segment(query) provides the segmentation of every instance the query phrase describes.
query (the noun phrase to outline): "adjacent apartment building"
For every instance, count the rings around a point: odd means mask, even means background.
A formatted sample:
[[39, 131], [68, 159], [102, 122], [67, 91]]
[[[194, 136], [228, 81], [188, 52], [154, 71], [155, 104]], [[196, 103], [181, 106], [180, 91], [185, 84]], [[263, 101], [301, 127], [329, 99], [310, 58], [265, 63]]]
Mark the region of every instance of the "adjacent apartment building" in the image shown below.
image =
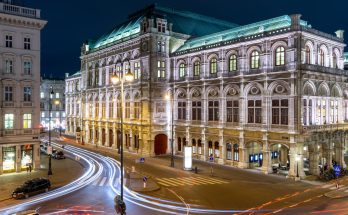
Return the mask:
[[40, 142], [39, 138], [40, 132], [39, 126], [40, 122], [40, 52], [40, 33], [47, 22], [40, 18], [40, 10], [29, 8], [14, 4], [11, 0], [0, 0], [0, 102], [1, 100], [0, 112], [0, 174], [11, 172], [19, 172], [27, 167], [27, 165], [31, 165], [35, 168], [40, 168]]
[[[242, 168], [254, 168], [267, 173], [272, 172], [272, 166], [282, 167], [289, 170], [288, 175], [294, 177], [298, 174], [303, 178], [307, 174], [318, 175], [321, 167], [325, 165], [332, 168], [333, 160], [345, 167], [344, 156], [347, 147], [348, 109], [348, 96], [347, 73], [344, 69], [344, 48], [343, 31], [339, 30], [333, 35], [315, 29], [298, 14], [280, 16], [245, 25], [240, 25], [190, 12], [163, 7], [155, 4], [130, 15], [126, 21], [96, 40], [89, 40], [83, 44], [81, 51], [81, 71], [66, 78], [67, 133], [78, 136], [83, 143], [118, 149], [120, 145], [120, 135], [124, 136], [125, 150], [145, 156], [171, 153], [171, 137], [173, 136], [173, 149], [176, 154], [181, 154], [186, 146], [193, 146], [193, 158], [204, 160], [211, 160], [222, 165], [230, 165]], [[112, 85], [111, 76], [115, 74], [124, 74], [130, 70], [135, 79], [124, 84], [124, 103], [121, 104], [120, 84]], [[124, 118], [124, 133], [120, 132], [120, 117]]]
[[[40, 121], [41, 125], [45, 130], [49, 130], [49, 120], [51, 120], [51, 130], [54, 130], [60, 133], [65, 130], [65, 82], [63, 78], [48, 78], [44, 77], [41, 79], [40, 92], [40, 105], [41, 109], [40, 116]], [[51, 102], [51, 113], [49, 113], [49, 102]]]

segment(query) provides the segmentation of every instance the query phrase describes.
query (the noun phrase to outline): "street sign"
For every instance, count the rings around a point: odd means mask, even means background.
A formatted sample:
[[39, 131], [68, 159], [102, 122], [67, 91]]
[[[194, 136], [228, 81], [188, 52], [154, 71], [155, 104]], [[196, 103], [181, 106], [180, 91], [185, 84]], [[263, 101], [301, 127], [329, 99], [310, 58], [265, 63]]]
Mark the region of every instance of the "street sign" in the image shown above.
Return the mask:
[[47, 146], [47, 154], [50, 155], [52, 154], [52, 146]]
[[340, 174], [341, 168], [340, 170], [340, 165], [335, 165], [334, 168], [335, 175], [338, 177]]
[[143, 182], [146, 183], [148, 179], [145, 175], [143, 178]]
[[145, 158], [143, 157], [142, 157], [139, 159], [140, 163], [144, 163], [145, 162]]
[[212, 162], [214, 161], [214, 157], [210, 156], [212, 157], [209, 157], [209, 161]]

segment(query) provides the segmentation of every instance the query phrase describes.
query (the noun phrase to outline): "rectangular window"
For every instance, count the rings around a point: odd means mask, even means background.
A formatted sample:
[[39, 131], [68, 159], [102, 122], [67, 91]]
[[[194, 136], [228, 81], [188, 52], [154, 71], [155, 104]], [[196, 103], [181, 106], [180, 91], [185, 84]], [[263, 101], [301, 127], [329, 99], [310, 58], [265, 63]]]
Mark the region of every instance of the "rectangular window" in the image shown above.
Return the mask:
[[180, 102], [178, 102], [178, 120], [186, 120], [186, 102], [182, 101]]
[[262, 117], [262, 111], [261, 104], [261, 100], [249, 100], [248, 103], [248, 123], [261, 123]]
[[140, 71], [140, 62], [135, 62], [134, 65], [134, 79], [136, 80], [140, 79], [140, 74], [141, 76]]
[[239, 122], [239, 102], [238, 100], [235, 100], [231, 101], [227, 101], [226, 104], [226, 121], [229, 122]]
[[56, 93], [55, 98], [60, 98], [60, 93]]
[[32, 74], [32, 65], [30, 61], [24, 61], [24, 73], [25, 75], [29, 75]]
[[24, 39], [24, 49], [29, 50], [31, 49], [30, 38], [26, 37]]
[[95, 109], [95, 118], [99, 118], [99, 102], [96, 102]]
[[23, 129], [27, 129], [32, 128], [32, 114], [24, 114], [23, 117]]
[[208, 106], [208, 120], [211, 121], [218, 121], [219, 119], [219, 101], [209, 101]]
[[102, 102], [102, 118], [105, 118], [106, 114], [106, 106], [105, 102]]
[[59, 112], [56, 112], [56, 116], [58, 119], [59, 115]]
[[12, 48], [13, 46], [13, 39], [12, 35], [6, 35], [6, 47], [8, 48]]
[[5, 60], [5, 73], [10, 74], [14, 73], [13, 72], [13, 61], [11, 60]]
[[4, 125], [5, 129], [13, 129], [14, 127], [14, 114], [5, 114], [4, 121]]
[[41, 99], [44, 98], [44, 92], [40, 92], [40, 97]]
[[4, 91], [5, 101], [10, 102], [14, 101], [13, 100], [13, 87], [11, 86], [5, 86], [4, 89], [5, 87]]
[[116, 109], [117, 113], [117, 117], [119, 118], [122, 116], [121, 109], [121, 103], [119, 98], [117, 101], [117, 105], [116, 103], [117, 111]]
[[113, 118], [114, 110], [114, 104], [112, 100], [110, 98], [109, 105], [109, 118]]
[[200, 121], [201, 119], [201, 114], [202, 102], [200, 101], [192, 101], [192, 120], [196, 121]]
[[158, 60], [157, 62], [157, 66], [158, 70], [157, 75], [158, 78], [165, 78], [165, 61], [162, 61]]
[[276, 100], [272, 100], [272, 124], [279, 125], [288, 125], [288, 100], [286, 99], [274, 99]]
[[45, 116], [45, 112], [41, 112], [41, 117], [44, 118]]
[[23, 100], [26, 102], [30, 102], [31, 100], [32, 91], [31, 87], [25, 87], [23, 88], [24, 90], [24, 96]]
[[125, 103], [125, 118], [130, 118], [130, 102], [129, 101]]
[[139, 119], [140, 117], [141, 104], [138, 100], [138, 102], [134, 102], [134, 117], [135, 119]]

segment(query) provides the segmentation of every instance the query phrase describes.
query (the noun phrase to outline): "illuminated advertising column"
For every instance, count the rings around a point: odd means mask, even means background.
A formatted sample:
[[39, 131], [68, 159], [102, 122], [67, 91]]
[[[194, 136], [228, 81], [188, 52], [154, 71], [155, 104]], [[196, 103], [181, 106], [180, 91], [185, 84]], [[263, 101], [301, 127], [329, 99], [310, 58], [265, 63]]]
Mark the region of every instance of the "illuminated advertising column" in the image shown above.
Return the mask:
[[184, 170], [192, 170], [192, 147], [190, 146], [185, 146], [184, 149]]

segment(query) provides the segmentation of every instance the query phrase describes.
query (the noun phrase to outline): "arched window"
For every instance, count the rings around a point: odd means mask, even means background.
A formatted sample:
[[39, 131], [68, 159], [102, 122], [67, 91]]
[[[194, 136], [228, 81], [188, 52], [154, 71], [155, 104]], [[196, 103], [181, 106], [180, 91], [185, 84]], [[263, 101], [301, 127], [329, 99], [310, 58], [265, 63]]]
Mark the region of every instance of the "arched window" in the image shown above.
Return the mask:
[[212, 141], [209, 141], [208, 144], [208, 156], [212, 157], [213, 155], [213, 146]]
[[215, 142], [214, 145], [214, 157], [219, 158], [220, 153], [219, 148], [219, 142]]
[[217, 60], [215, 57], [211, 59], [210, 62], [210, 73], [212, 74], [216, 74], [217, 72]]
[[250, 62], [250, 68], [253, 69], [258, 69], [260, 66], [260, 56], [258, 51], [254, 51], [251, 53]]
[[333, 54], [333, 68], [338, 68], [337, 61], [337, 56], [335, 52]]
[[229, 72], [236, 71], [237, 69], [237, 56], [234, 54], [230, 56], [229, 59]]
[[307, 44], [306, 47], [305, 52], [306, 52], [305, 56], [306, 64], [311, 64], [311, 50], [309, 46]]
[[276, 66], [284, 65], [285, 63], [285, 51], [284, 47], [281, 46], [276, 48], [275, 63]]
[[194, 62], [193, 75], [193, 76], [197, 77], [200, 76], [200, 61], [198, 60]]
[[324, 50], [323, 49], [319, 49], [318, 56], [318, 64], [321, 66], [325, 66], [325, 57]]
[[202, 152], [202, 144], [201, 139], [198, 139], [197, 143], [198, 142], [197, 146], [198, 148], [198, 154], [200, 154], [201, 156]]
[[185, 64], [184, 63], [181, 63], [179, 67], [179, 78], [181, 78], [185, 77], [185, 72], [186, 74], [185, 69], [186, 71]]

